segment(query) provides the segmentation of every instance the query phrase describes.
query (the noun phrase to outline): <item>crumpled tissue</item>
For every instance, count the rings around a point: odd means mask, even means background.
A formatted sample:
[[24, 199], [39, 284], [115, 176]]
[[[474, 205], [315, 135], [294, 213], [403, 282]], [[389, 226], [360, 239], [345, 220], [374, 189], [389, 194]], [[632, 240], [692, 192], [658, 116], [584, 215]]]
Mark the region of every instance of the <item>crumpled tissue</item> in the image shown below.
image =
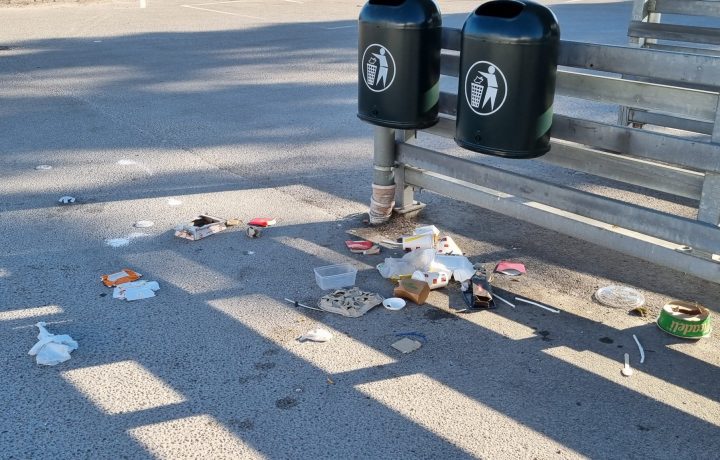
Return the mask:
[[45, 327], [46, 322], [39, 322], [35, 324], [39, 328], [38, 341], [30, 350], [28, 354], [36, 357], [37, 364], [52, 366], [61, 363], [70, 359], [70, 352], [78, 348], [78, 343], [72, 339], [69, 335], [56, 335], [49, 333]]

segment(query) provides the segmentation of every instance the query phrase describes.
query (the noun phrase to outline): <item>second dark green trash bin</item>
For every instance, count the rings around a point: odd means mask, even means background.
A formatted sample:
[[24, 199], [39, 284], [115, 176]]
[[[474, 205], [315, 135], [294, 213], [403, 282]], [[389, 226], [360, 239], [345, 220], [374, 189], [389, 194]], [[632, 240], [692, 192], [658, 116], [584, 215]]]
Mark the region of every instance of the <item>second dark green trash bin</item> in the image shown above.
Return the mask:
[[513, 158], [530, 158], [540, 156], [549, 150], [560, 33], [558, 22], [553, 13], [545, 6], [525, 0], [493, 0], [478, 7], [467, 19], [463, 27], [457, 108], [456, 141], [461, 147], [482, 153]]

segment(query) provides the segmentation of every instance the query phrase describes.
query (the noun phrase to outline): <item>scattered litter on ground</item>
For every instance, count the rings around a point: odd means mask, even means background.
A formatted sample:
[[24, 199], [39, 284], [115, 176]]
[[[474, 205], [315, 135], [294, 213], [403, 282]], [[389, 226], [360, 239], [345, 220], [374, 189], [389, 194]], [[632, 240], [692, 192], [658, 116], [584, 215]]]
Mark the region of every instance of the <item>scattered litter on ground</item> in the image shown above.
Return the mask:
[[451, 237], [447, 236], [439, 239], [435, 246], [436, 250], [438, 254], [463, 256], [463, 252]]
[[39, 322], [35, 324], [39, 328], [38, 341], [29, 351], [28, 354], [36, 357], [37, 364], [52, 366], [61, 363], [70, 359], [70, 353], [78, 348], [78, 343], [72, 339], [69, 335], [56, 335], [49, 333], [45, 327], [46, 322]]
[[249, 227], [250, 226], [257, 227], [263, 227], [263, 228], [275, 225], [276, 224], [276, 220], [275, 219], [267, 218], [255, 218], [248, 222]]
[[107, 245], [115, 248], [127, 246], [130, 244], [130, 239], [126, 238], [112, 238], [114, 239], [109, 239], [105, 240], [105, 241]]
[[383, 278], [398, 279], [405, 277], [407, 278], [411, 277], [413, 272], [417, 270], [426, 270], [432, 263], [435, 257], [435, 252], [431, 249], [425, 250], [413, 251], [406, 254], [401, 258], [386, 258], [384, 262], [378, 265], [377, 268]]
[[435, 239], [432, 233], [423, 234], [408, 236], [402, 238], [402, 248], [407, 251], [412, 251], [424, 249], [433, 249], [435, 246]]
[[427, 226], [421, 226], [414, 229], [413, 233], [414, 235], [431, 234], [435, 237], [439, 237], [440, 235], [440, 230], [434, 225], [429, 225]]
[[492, 309], [496, 307], [493, 298], [491, 281], [484, 269], [480, 268], [476, 272], [470, 279], [470, 281], [461, 292], [464, 300], [469, 309]]
[[406, 302], [402, 298], [396, 297], [391, 297], [393, 298], [388, 298], [383, 301], [383, 305], [386, 309], [396, 311], [400, 310], [406, 306]]
[[526, 269], [523, 263], [508, 261], [504, 260], [499, 262], [495, 268], [495, 273], [500, 273], [505, 275], [514, 276], [519, 276], [526, 273]]
[[393, 343], [391, 346], [397, 350], [405, 354], [410, 353], [422, 347], [422, 343], [416, 340], [411, 339], [407, 337], [405, 337]]
[[446, 272], [429, 272], [415, 271], [412, 275], [411, 279], [417, 280], [426, 282], [431, 290], [442, 288], [447, 286], [451, 277], [450, 273]]
[[711, 315], [709, 310], [700, 304], [678, 300], [674, 300], [666, 304], [661, 311], [656, 324], [667, 333], [678, 337], [692, 339], [698, 339], [710, 336], [712, 330], [711, 321]]
[[120, 284], [114, 288], [113, 298], [129, 301], [132, 301], [155, 297], [155, 291], [160, 289], [159, 284], [155, 281], [148, 281], [141, 280]]
[[609, 307], [629, 309], [643, 306], [645, 302], [645, 299], [642, 293], [632, 288], [618, 285], [613, 285], [599, 288], [594, 295], [596, 300], [600, 303]]
[[63, 196], [58, 199], [58, 201], [59, 203], [64, 204], [72, 204], [76, 202], [76, 198], [71, 196]]
[[375, 255], [380, 254], [381, 250], [380, 246], [376, 245], [373, 245], [371, 248], [363, 251], [362, 252], [363, 255]]
[[147, 220], [141, 220], [136, 222], [135, 221], [134, 227], [137, 228], [149, 228], [153, 226], [154, 226], [154, 222]]
[[430, 292], [430, 289], [428, 285], [425, 281], [421, 281], [410, 279], [399, 280], [398, 286], [394, 288], [393, 295], [399, 297], [409, 300], [419, 305], [421, 305], [425, 303]]
[[624, 357], [624, 366], [622, 370], [621, 369], [621, 374], [626, 377], [630, 377], [633, 373], [633, 369], [630, 367], [629, 358], [629, 354], [625, 352]]
[[402, 243], [397, 241], [393, 241], [388, 239], [384, 239], [380, 241], [383, 244], [389, 246], [393, 248], [402, 246]]
[[473, 265], [467, 257], [450, 255], [441, 255], [437, 254], [434, 260], [434, 270], [429, 271], [444, 271], [451, 272], [454, 280], [460, 283], [470, 279], [473, 275], [475, 271]]
[[303, 304], [299, 303], [298, 301], [294, 301], [290, 299], [286, 298], [284, 300], [290, 303], [294, 304], [295, 307], [300, 307], [312, 310], [321, 311], [325, 311], [319, 308], [313, 307]]
[[494, 293], [494, 298], [499, 300], [513, 308], [516, 308], [516, 306], [512, 303], [505, 299], [501, 297], [496, 293]]
[[370, 241], [356, 241], [348, 240], [344, 242], [346, 246], [352, 253], [359, 253], [363, 251], [367, 250], [373, 247], [375, 244]]
[[224, 220], [219, 218], [206, 215], [200, 215], [188, 223], [178, 226], [175, 232], [175, 236], [189, 240], [196, 241], [227, 229]]
[[168, 198], [167, 200], [167, 204], [170, 206], [178, 206], [182, 205], [182, 201], [178, 199], [174, 198]]
[[374, 255], [380, 253], [380, 247], [377, 245], [369, 241], [353, 241], [349, 240], [344, 242], [350, 251], [350, 252], [359, 254], [368, 255]]
[[342, 315], [348, 317], [358, 317], [363, 315], [368, 311], [376, 306], [381, 304], [384, 299], [376, 293], [364, 292], [356, 287], [346, 290], [337, 290], [330, 294], [321, 297], [318, 305], [322, 310]]
[[104, 285], [108, 287], [114, 287], [126, 283], [135, 281], [141, 278], [142, 275], [130, 269], [123, 269], [121, 271], [107, 275], [101, 275], [101, 279]]
[[327, 383], [331, 385], [333, 385], [336, 383], [329, 377], [327, 377], [326, 380]]
[[247, 227], [246, 231], [246, 235], [250, 238], [258, 238], [262, 235], [262, 231], [260, 228], [249, 226], [251, 227]]
[[51, 165], [41, 164], [42, 165], [37, 165], [35, 168], [35, 170], [44, 171], [53, 169]]
[[372, 225], [382, 224], [388, 221], [392, 213], [395, 203], [394, 199], [396, 188], [396, 184], [385, 186], [372, 184], [372, 193], [369, 214], [369, 223]]
[[253, 251], [249, 251], [247, 250], [242, 252], [244, 253], [242, 254], [247, 255], [253, 255], [256, 253]]
[[555, 309], [539, 303], [526, 299], [519, 297], [515, 297], [515, 300], [518, 301], [532, 305], [533, 305], [551, 312], [560, 314], [560, 310]]
[[630, 315], [637, 316], [645, 318], [649, 315], [649, 312], [647, 308], [643, 307], [638, 307], [631, 309], [629, 312]]
[[316, 282], [319, 287], [324, 290], [336, 289], [354, 285], [355, 283], [357, 272], [357, 268], [347, 263], [318, 267], [314, 268]]
[[320, 342], [327, 342], [333, 338], [333, 334], [329, 330], [322, 328], [318, 327], [311, 330], [299, 337], [298, 340], [301, 342], [307, 341]]
[[644, 349], [641, 344], [639, 340], [635, 334], [633, 334], [633, 338], [639, 350], [640, 354], [640, 364], [644, 364], [645, 356]]
[[106, 245], [110, 246], [115, 248], [128, 246], [132, 240], [148, 236], [148, 234], [136, 232], [137, 233], [132, 233], [126, 237], [106, 239], [105, 241]]
[[242, 220], [241, 220], [237, 218], [231, 218], [233, 219], [229, 219], [225, 222], [226, 226], [230, 227], [239, 226], [243, 224]]
[[417, 332], [405, 332], [401, 333], [396, 333], [395, 336], [398, 337], [405, 337], [419, 339], [419, 341], [423, 344], [427, 344], [428, 340], [425, 334]]

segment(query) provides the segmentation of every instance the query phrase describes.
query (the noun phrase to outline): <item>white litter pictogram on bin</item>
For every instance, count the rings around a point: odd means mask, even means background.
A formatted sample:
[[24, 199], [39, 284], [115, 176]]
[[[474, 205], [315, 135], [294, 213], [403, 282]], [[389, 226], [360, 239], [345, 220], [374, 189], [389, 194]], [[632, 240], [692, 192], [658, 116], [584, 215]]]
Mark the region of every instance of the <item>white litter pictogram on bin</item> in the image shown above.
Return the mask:
[[464, 83], [464, 89], [465, 99], [470, 109], [476, 114], [482, 116], [492, 115], [499, 110], [504, 104], [508, 94], [507, 80], [499, 67], [491, 62], [487, 61], [477, 61], [467, 71]]
[[378, 93], [385, 91], [391, 86], [395, 78], [396, 72], [396, 68], [394, 59], [390, 51], [385, 46], [378, 44], [371, 44], [365, 50], [359, 64], [359, 75], [369, 90]]
[[377, 65], [375, 65], [377, 62], [377, 58], [373, 57], [368, 61], [367, 66], [367, 83], [371, 86], [375, 85], [374, 84], [377, 71]]
[[477, 75], [475, 79], [471, 84], [471, 107], [478, 108], [480, 107], [484, 90], [484, 86], [482, 84], [483, 78]]

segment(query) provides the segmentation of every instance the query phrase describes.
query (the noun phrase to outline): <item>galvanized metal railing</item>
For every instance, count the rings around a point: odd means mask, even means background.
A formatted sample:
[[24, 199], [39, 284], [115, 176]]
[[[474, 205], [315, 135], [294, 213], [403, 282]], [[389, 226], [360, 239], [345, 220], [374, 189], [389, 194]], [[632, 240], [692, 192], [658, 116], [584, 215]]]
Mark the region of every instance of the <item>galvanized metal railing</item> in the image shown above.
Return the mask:
[[[513, 165], [539, 161], [613, 180], [694, 200], [698, 208], [697, 219], [688, 218], [533, 177], [532, 166], [525, 173], [484, 164], [429, 149], [416, 139], [415, 131], [397, 131], [376, 127], [375, 136], [376, 166], [393, 164], [397, 187], [396, 210], [402, 213], [419, 209], [413, 193], [415, 189], [425, 189], [551, 229], [708, 280], [720, 283], [720, 263], [712, 256], [720, 252], [720, 127], [718, 123], [720, 96], [716, 91], [700, 90], [690, 86], [720, 82], [720, 57], [563, 41], [560, 50], [559, 65], [574, 70], [558, 70], [557, 94], [597, 102], [638, 107], [665, 116], [705, 124], [712, 134], [706, 139], [641, 129], [558, 114], [554, 115], [552, 151], [537, 160], [517, 160]], [[440, 100], [441, 121], [423, 132], [451, 139], [454, 134], [457, 93], [442, 93]], [[460, 30], [445, 28], [443, 34], [442, 74], [458, 77]], [[662, 76], [664, 84], [627, 79], [607, 74], [633, 75], [638, 78]], [[583, 73], [577, 70], [603, 71], [609, 74]]]

